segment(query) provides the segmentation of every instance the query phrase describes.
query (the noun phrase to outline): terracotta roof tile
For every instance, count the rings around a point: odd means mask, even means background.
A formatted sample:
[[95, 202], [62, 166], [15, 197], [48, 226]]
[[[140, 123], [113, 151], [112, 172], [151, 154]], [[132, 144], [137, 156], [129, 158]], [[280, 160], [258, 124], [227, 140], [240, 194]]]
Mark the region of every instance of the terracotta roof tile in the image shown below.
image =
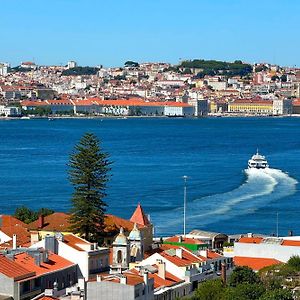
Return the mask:
[[139, 202], [137, 207], [130, 220], [131, 222], [136, 223], [140, 225], [146, 226], [150, 224], [150, 223], [144, 212], [142, 207]]
[[298, 240], [299, 241], [295, 240], [283, 240], [282, 244], [280, 245], [285, 246], [295, 246], [300, 247], [300, 241]]
[[68, 267], [75, 265], [75, 264], [69, 261], [64, 258], [53, 253], [49, 253], [48, 260], [48, 262], [41, 262], [40, 266], [36, 265], [33, 257], [26, 253], [20, 253], [15, 255], [15, 261], [18, 265], [35, 272], [36, 276], [38, 276], [51, 272], [59, 270], [62, 270]]
[[241, 238], [240, 238], [238, 242], [243, 243], [259, 244], [264, 239], [261, 237], [243, 237]]
[[66, 234], [68, 235], [64, 235], [64, 237], [63, 242], [69, 246], [75, 249], [76, 250], [81, 251], [85, 251], [80, 245], [84, 246], [85, 245], [90, 245], [92, 244], [87, 241], [86, 241], [72, 234]]
[[16, 281], [31, 277], [35, 275], [35, 272], [26, 268], [23, 266], [12, 260], [11, 260], [3, 255], [0, 254], [0, 273], [1, 273], [10, 278], [12, 278]]
[[278, 260], [269, 258], [261, 258], [245, 257], [235, 256], [234, 258], [234, 262], [236, 266], [247, 266], [256, 271], [257, 271], [265, 267], [273, 265], [281, 264], [282, 262]]

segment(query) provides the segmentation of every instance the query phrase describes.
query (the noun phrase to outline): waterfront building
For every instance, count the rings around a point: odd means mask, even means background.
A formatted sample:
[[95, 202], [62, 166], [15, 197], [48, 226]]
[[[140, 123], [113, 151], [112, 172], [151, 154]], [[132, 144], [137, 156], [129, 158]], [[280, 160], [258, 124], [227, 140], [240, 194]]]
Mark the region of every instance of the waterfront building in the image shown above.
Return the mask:
[[273, 113], [273, 101], [269, 100], [244, 99], [238, 99], [228, 103], [228, 112], [231, 113], [243, 114], [262, 115], [272, 115]]
[[291, 99], [274, 99], [273, 102], [273, 114], [276, 115], [287, 115], [292, 114], [293, 110], [292, 101]]
[[16, 117], [21, 115], [21, 109], [18, 107], [10, 106], [6, 106], [0, 105], [0, 116], [11, 117]]

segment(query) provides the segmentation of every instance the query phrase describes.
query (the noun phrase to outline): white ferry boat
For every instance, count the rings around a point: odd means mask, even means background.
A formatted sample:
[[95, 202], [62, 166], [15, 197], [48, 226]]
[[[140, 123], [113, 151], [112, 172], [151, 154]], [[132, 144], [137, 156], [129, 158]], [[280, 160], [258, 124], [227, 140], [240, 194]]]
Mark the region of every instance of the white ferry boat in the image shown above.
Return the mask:
[[266, 161], [265, 156], [259, 154], [257, 149], [257, 153], [254, 155], [252, 157], [249, 161], [248, 159], [248, 168], [264, 169], [269, 167], [267, 160]]

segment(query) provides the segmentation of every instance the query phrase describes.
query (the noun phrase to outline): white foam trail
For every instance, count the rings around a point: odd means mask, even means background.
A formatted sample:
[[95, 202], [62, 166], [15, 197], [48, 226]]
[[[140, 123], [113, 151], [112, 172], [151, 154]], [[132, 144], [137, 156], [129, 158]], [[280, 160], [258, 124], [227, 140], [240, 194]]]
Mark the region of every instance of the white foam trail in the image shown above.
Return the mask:
[[[285, 197], [295, 193], [297, 181], [280, 170], [268, 168], [269, 169], [249, 169], [245, 170], [248, 179], [239, 187], [231, 191], [221, 194], [217, 194], [197, 199], [192, 202], [188, 203], [187, 217], [187, 221], [195, 226], [201, 226], [232, 218], [235, 216], [254, 212], [260, 207], [262, 207], [271, 202]], [[156, 226], [159, 228], [164, 228], [182, 223], [182, 209], [177, 208], [165, 215], [161, 220], [169, 220], [167, 223], [163, 222], [162, 226]], [[169, 217], [171, 212], [173, 216]]]

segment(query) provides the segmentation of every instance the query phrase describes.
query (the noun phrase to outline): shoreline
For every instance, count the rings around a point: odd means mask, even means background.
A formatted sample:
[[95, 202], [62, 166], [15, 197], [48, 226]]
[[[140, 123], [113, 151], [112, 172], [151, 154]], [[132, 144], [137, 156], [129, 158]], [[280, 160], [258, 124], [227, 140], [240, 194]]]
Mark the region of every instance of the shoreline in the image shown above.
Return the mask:
[[174, 116], [106, 116], [108, 115], [102, 116], [46, 116], [32, 116], [12, 117], [8, 117], [0, 116], [0, 120], [4, 121], [15, 120], [33, 120], [37, 119], [39, 120], [43, 119], [51, 121], [58, 119], [125, 119], [143, 119], [147, 118], [156, 119], [195, 119], [218, 118], [299, 118], [300, 114], [278, 115], [260, 115], [238, 114], [210, 114], [206, 116], [196, 117]]

